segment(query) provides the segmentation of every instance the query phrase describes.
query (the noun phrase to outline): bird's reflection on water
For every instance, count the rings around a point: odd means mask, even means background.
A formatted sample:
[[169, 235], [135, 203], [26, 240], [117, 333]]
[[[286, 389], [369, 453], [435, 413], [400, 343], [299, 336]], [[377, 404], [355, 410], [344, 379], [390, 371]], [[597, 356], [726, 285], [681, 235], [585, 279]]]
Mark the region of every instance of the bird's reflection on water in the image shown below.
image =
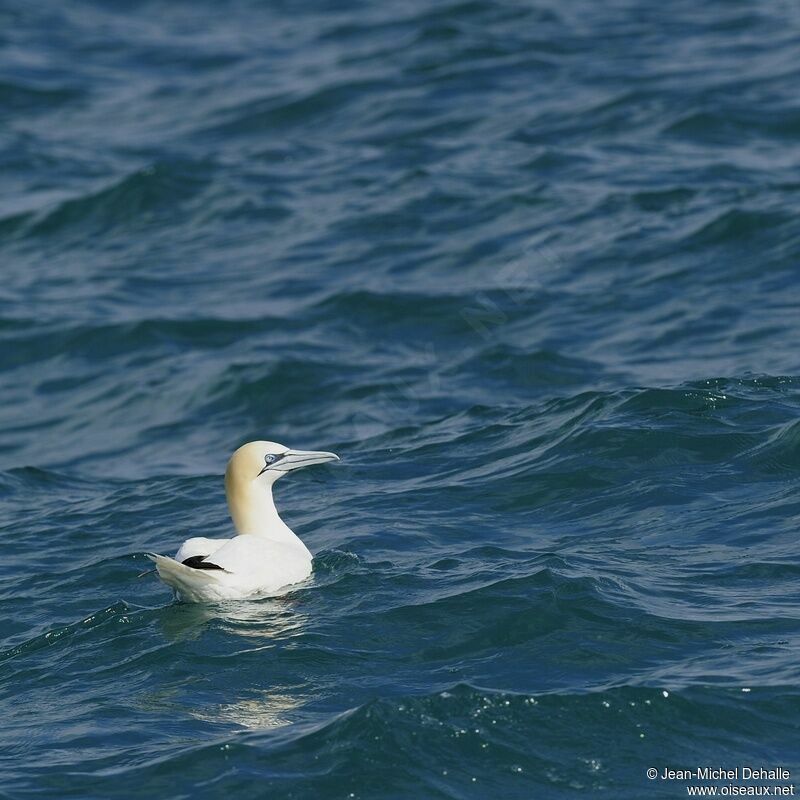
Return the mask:
[[[301, 682], [293, 681], [265, 686], [262, 681], [264, 670], [255, 668], [236, 669], [236, 681], [224, 680], [230, 673], [230, 658], [264, 651], [285, 649], [289, 641], [302, 633], [308, 622], [308, 615], [299, 611], [297, 599], [285, 596], [254, 601], [210, 605], [176, 603], [164, 609], [159, 621], [163, 633], [173, 646], [180, 647], [190, 642], [195, 649], [204, 636], [219, 632], [226, 638], [225, 653], [221, 655], [209, 654], [217, 666], [212, 672], [181, 679], [180, 684], [159, 697], [149, 696], [147, 705], [168, 705], [197, 719], [220, 724], [231, 724], [250, 729], [266, 729], [290, 724], [292, 711], [301, 707], [307, 700], [307, 688]], [[188, 684], [204, 688], [202, 692], [191, 691], [197, 702], [187, 703], [183, 696]], [[223, 681], [225, 690], [215, 691], [215, 685]], [[215, 695], [222, 702], [214, 702]]]
[[275, 728], [292, 723], [291, 712], [303, 705], [296, 696], [275, 691], [261, 690], [256, 695], [231, 703], [194, 709], [192, 713], [196, 718], [211, 722], [235, 724], [248, 729], [257, 730]]
[[215, 604], [175, 603], [165, 609], [160, 619], [162, 630], [170, 640], [177, 641], [197, 638], [206, 628], [215, 623], [218, 627], [237, 635], [266, 639], [265, 643], [281, 640], [301, 632], [309, 617], [298, 610], [297, 602], [293, 597], [282, 596], [253, 601], [233, 601]]

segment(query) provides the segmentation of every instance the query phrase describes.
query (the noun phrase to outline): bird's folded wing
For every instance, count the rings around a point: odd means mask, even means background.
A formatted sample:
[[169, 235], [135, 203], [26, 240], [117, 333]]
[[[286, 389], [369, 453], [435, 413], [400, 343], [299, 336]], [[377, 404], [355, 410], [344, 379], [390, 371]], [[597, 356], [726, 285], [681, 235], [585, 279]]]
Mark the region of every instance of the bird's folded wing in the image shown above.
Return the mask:
[[176, 561], [181, 562], [194, 557], [208, 557], [217, 551], [224, 545], [232, 540], [229, 539], [212, 539], [200, 537], [195, 537], [187, 540], [182, 544], [175, 556]]
[[307, 552], [296, 547], [255, 535], [240, 535], [226, 542], [208, 559], [233, 575], [261, 587], [279, 587], [303, 580], [311, 574], [311, 560]]

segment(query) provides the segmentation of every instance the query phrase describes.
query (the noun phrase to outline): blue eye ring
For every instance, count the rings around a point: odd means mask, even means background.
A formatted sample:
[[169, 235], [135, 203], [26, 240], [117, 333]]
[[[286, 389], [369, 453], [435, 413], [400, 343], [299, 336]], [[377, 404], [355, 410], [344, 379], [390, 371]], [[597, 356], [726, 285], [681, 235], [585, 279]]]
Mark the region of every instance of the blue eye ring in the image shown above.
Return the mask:
[[277, 454], [269, 453], [264, 456], [264, 461], [265, 465], [259, 473], [259, 476], [263, 474], [276, 462], [282, 458], [283, 458], [283, 454]]

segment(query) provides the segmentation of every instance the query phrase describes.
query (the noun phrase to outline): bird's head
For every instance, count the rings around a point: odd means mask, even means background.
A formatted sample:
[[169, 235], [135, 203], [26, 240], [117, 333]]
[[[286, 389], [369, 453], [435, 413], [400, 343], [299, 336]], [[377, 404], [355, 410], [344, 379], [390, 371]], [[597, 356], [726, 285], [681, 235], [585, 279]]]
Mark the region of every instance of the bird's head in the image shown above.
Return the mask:
[[237, 449], [228, 462], [225, 478], [226, 487], [242, 486], [256, 482], [271, 486], [279, 477], [295, 469], [315, 464], [338, 460], [338, 456], [330, 452], [314, 451], [292, 450], [278, 443], [267, 441], [255, 441], [246, 444]]

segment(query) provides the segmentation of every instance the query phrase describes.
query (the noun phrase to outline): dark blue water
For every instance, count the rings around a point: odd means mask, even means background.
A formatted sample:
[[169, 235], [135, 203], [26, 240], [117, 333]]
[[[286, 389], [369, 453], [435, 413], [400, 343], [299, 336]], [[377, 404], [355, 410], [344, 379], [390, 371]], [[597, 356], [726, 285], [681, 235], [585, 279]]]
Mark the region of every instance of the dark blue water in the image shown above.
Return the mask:
[[[238, 0], [116, 3], [2, 1], [0, 13], [0, 789], [3, 798], [466, 798], [683, 798], [689, 781], [647, 780], [647, 768], [784, 767], [800, 776], [800, 101], [800, 5], [756, 0], [387, 3]], [[234, 447], [256, 437], [340, 453], [343, 462], [291, 475], [276, 488], [278, 507], [316, 555], [314, 579], [279, 599], [222, 607], [179, 605], [147, 569], [144, 551], [173, 552], [188, 535], [229, 535], [221, 472]]]

